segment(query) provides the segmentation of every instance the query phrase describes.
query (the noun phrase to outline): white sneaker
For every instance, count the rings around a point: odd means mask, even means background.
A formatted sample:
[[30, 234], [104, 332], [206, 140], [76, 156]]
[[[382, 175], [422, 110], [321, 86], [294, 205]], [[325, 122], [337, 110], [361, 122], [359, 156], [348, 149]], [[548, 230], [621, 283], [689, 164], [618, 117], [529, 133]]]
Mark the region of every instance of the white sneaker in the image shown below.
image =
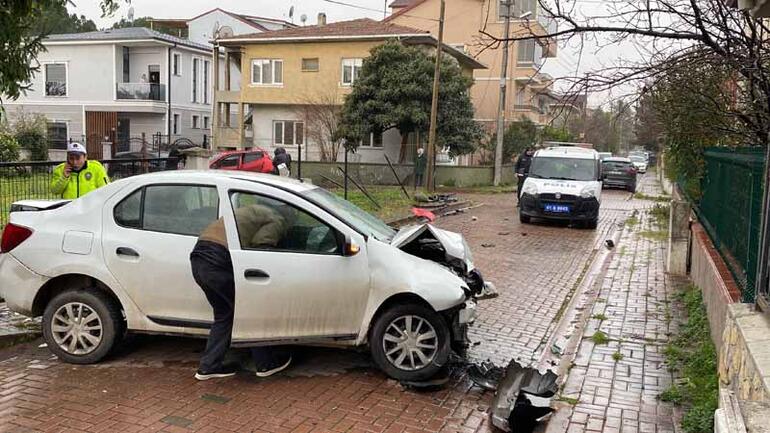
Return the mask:
[[267, 370], [259, 370], [256, 372], [256, 376], [262, 378], [268, 377], [286, 369], [290, 365], [292, 361], [292, 357], [290, 356], [286, 363], [280, 366]]

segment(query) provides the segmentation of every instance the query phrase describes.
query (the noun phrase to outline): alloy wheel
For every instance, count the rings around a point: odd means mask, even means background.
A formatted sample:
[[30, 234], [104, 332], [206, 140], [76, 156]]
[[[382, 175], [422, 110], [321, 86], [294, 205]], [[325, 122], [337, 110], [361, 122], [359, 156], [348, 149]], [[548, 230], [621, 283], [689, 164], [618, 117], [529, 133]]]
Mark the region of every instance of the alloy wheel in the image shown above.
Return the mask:
[[382, 343], [385, 355], [389, 362], [397, 368], [402, 370], [411, 371], [422, 369], [431, 363], [436, 356], [438, 347], [438, 337], [434, 328], [428, 321], [421, 317], [413, 315], [405, 315], [394, 319], [387, 327], [382, 339]]
[[80, 302], [72, 302], [63, 305], [57, 309], [52, 318], [50, 326], [52, 335], [55, 342], [61, 349], [72, 355], [85, 355], [94, 351], [102, 341], [103, 333], [102, 321], [97, 312], [88, 305]]

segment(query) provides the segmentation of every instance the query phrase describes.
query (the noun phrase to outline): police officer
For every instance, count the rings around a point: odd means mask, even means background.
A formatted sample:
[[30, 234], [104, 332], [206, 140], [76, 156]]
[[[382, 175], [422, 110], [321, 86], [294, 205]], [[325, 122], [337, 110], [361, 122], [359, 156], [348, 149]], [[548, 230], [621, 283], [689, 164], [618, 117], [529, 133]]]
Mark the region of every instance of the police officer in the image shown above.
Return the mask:
[[67, 147], [67, 161], [55, 167], [52, 176], [50, 188], [53, 193], [59, 195], [64, 199], [75, 199], [88, 193], [109, 183], [109, 178], [104, 168], [99, 161], [91, 160], [87, 160], [87, 153], [85, 148], [82, 144], [75, 142], [70, 142]]

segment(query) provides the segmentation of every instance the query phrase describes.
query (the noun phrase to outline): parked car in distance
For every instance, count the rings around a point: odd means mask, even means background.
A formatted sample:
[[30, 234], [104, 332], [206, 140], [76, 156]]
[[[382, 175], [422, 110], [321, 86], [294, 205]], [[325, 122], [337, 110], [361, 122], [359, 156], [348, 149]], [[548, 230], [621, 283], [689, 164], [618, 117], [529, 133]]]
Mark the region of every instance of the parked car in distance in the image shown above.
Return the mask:
[[611, 152], [599, 152], [599, 157], [602, 161], [606, 159], [606, 158], [610, 158], [613, 156]]
[[[224, 220], [234, 270], [235, 310], [232, 344], [237, 347], [277, 344], [369, 346], [373, 360], [388, 376], [400, 380], [425, 380], [447, 364], [451, 350], [467, 346], [467, 328], [476, 316], [476, 300], [493, 287], [482, 279], [463, 236], [425, 224], [396, 230], [356, 206], [319, 187], [283, 177], [245, 172], [178, 170], [123, 178], [76, 200], [15, 202], [0, 243], [0, 293], [11, 310], [30, 316], [43, 316], [43, 334], [49, 349], [63, 361], [78, 364], [96, 363], [105, 357], [127, 332], [206, 337], [213, 319], [211, 308], [194, 280], [188, 259], [201, 231], [219, 217]], [[267, 207], [287, 223], [277, 246], [251, 247], [238, 236], [244, 229], [236, 216], [239, 209], [250, 206]]]
[[615, 157], [607, 158], [602, 161], [602, 177], [603, 187], [620, 187], [632, 192], [636, 192], [637, 178], [637, 169], [629, 158]]
[[637, 169], [639, 173], [646, 173], [648, 167], [648, 163], [647, 158], [643, 155], [634, 154], [629, 157], [630, 160]]
[[554, 147], [540, 150], [534, 154], [528, 175], [522, 187], [519, 212], [521, 223], [529, 223], [532, 217], [552, 220], [564, 220], [572, 222], [580, 222], [593, 229], [597, 228], [602, 189], [599, 154], [594, 150], [577, 147]]
[[179, 158], [168, 159], [170, 157], [168, 152], [154, 153], [143, 153], [140, 151], [127, 151], [114, 154], [110, 162], [106, 163], [108, 175], [111, 179], [143, 172], [152, 172], [177, 169], [179, 165]]
[[262, 149], [250, 149], [252, 150], [230, 151], [224, 152], [214, 157], [210, 164], [210, 169], [234, 170], [239, 171], [247, 171], [259, 173], [272, 173], [274, 168], [270, 154]]

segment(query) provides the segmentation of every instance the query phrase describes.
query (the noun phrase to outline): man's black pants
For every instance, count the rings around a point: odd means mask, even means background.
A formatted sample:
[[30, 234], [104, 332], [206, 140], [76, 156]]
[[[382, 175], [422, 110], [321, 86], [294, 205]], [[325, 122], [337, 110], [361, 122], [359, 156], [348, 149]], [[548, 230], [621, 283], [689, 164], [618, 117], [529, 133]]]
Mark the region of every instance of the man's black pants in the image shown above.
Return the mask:
[[[216, 243], [207, 241], [198, 241], [190, 256], [193, 276], [196, 282], [200, 286], [213, 309], [214, 321], [211, 327], [206, 346], [200, 361], [199, 370], [204, 373], [213, 372], [221, 369], [225, 356], [230, 346], [234, 315], [235, 287], [232, 261], [228, 249]], [[289, 352], [283, 348], [254, 348], [251, 353], [258, 369], [263, 368], [273, 368], [286, 360]]]

